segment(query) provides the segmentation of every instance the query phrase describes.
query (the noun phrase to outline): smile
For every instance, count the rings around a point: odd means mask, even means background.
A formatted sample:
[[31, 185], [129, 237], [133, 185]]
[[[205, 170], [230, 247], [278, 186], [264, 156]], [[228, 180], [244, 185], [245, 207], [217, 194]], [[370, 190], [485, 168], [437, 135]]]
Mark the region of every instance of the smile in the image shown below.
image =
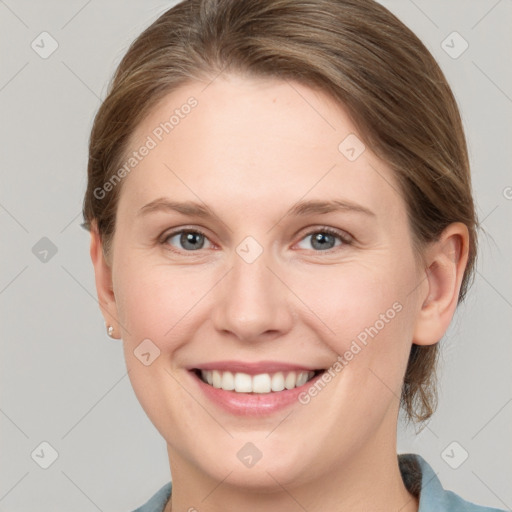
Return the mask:
[[263, 417], [293, 406], [303, 407], [298, 398], [301, 393], [316, 382], [326, 370], [323, 368], [319, 369], [306, 365], [280, 361], [263, 361], [253, 362], [229, 360], [206, 362], [186, 368], [188, 375], [192, 378], [191, 382], [208, 402], [232, 415], [245, 417], [250, 416], [255, 417], [259, 416]]
[[323, 370], [313, 371], [280, 371], [273, 373], [263, 373], [252, 375], [247, 373], [216, 370], [196, 370], [198, 375], [203, 382], [215, 388], [238, 393], [245, 393], [264, 394], [274, 392], [280, 392], [284, 390], [291, 390], [304, 385]]

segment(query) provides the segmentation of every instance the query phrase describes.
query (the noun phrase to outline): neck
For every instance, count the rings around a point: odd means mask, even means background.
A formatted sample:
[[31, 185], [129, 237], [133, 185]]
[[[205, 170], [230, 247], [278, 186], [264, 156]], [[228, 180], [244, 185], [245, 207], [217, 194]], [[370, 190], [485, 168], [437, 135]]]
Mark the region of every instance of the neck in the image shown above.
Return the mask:
[[[391, 438], [392, 442], [385, 442], [386, 437], [379, 435], [343, 460], [338, 460], [332, 467], [324, 468], [322, 473], [314, 472], [315, 477], [296, 485], [288, 484], [284, 487], [268, 472], [268, 485], [263, 489], [242, 487], [231, 482], [228, 473], [224, 480], [216, 480], [182, 458], [169, 447], [169, 456], [172, 461], [173, 486], [172, 499], [172, 512], [198, 511], [203, 512], [227, 512], [241, 510], [245, 512], [254, 512], [264, 510], [270, 512], [296, 512], [302, 510], [317, 512], [328, 510], [359, 512], [370, 510], [377, 512], [395, 510], [402, 512], [418, 512], [418, 499], [406, 490], [399, 468], [396, 451], [396, 427]], [[166, 507], [164, 512], [171, 512], [171, 499]], [[381, 432], [390, 440], [389, 433]]]

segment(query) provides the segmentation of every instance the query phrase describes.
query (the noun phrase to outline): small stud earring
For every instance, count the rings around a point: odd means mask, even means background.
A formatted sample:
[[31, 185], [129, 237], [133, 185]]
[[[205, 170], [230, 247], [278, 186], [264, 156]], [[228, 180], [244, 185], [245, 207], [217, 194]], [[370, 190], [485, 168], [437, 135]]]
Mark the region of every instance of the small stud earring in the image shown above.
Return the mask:
[[107, 332], [108, 336], [112, 338], [113, 336], [114, 331], [114, 327], [110, 325], [107, 328]]

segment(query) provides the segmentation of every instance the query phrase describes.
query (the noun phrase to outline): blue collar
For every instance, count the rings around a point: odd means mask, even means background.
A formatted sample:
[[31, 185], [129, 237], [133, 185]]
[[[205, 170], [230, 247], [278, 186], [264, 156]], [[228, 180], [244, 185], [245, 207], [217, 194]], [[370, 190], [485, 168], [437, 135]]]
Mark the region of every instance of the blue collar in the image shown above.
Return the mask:
[[[419, 454], [401, 454], [397, 458], [404, 483], [409, 492], [419, 497], [419, 512], [506, 512], [498, 509], [480, 506], [466, 501], [451, 491], [444, 490], [437, 475], [431, 467]], [[162, 512], [171, 494], [172, 485], [169, 481], [147, 502], [132, 512]]]

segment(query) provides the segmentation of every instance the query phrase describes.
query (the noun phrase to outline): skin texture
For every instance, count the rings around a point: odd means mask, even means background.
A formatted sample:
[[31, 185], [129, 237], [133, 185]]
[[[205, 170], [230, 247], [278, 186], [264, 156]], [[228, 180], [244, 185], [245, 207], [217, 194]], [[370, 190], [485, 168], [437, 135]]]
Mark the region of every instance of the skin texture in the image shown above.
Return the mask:
[[[402, 484], [396, 457], [396, 431], [400, 392], [411, 344], [434, 344], [442, 337], [453, 315], [467, 257], [468, 231], [460, 222], [450, 225], [437, 242], [425, 247], [421, 258], [414, 252], [404, 201], [390, 169], [367, 148], [353, 163], [337, 149], [346, 135], [359, 133], [343, 108], [323, 94], [296, 83], [223, 75], [209, 84], [193, 82], [169, 94], [134, 132], [131, 148], [136, 150], [162, 121], [193, 96], [199, 104], [123, 179], [111, 260], [104, 259], [98, 234], [92, 229], [91, 250], [99, 299], [106, 323], [114, 326], [116, 336], [123, 339], [126, 362], [133, 388], [144, 410], [167, 442], [173, 485], [172, 510], [271, 510], [417, 511], [418, 503]], [[397, 302], [402, 308], [330, 383], [306, 405], [295, 403], [286, 409], [256, 418], [230, 414], [207, 400], [186, 368], [217, 360], [284, 361], [317, 368], [329, 368], [365, 328], [371, 326]], [[205, 218], [166, 211], [143, 215], [137, 214], [144, 205], [160, 197], [206, 204], [216, 216]], [[294, 216], [285, 214], [298, 200], [345, 200], [373, 211], [370, 215], [350, 210]], [[351, 243], [340, 242], [326, 252], [315, 248], [311, 236], [326, 226], [340, 231]], [[188, 252], [170, 232], [182, 228], [199, 229], [207, 235], [202, 249]], [[161, 355], [146, 367], [134, 355], [134, 350], [147, 337], [159, 348]], [[235, 250], [248, 235], [254, 238], [264, 251], [253, 263], [247, 263]], [[262, 459], [251, 468], [244, 467], [236, 453], [249, 441], [261, 451]]]

